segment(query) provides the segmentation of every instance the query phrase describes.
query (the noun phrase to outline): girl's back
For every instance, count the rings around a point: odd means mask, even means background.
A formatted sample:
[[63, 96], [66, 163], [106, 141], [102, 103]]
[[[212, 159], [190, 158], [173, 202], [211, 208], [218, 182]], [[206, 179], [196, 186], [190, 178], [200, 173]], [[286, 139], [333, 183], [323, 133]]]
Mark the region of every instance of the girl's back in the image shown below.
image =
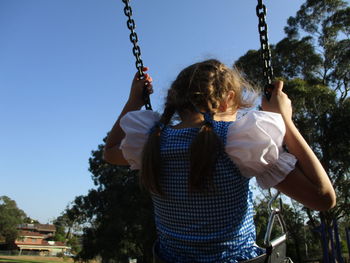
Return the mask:
[[[226, 153], [223, 146], [220, 150], [214, 170], [213, 184], [204, 191], [189, 192], [188, 185], [190, 165], [189, 151], [191, 143], [198, 133], [198, 128], [175, 129], [168, 126], [162, 130], [160, 145], [162, 172], [160, 183], [163, 195], [152, 195], [156, 223], [159, 237], [157, 253], [168, 262], [224, 262], [233, 258], [240, 260], [248, 259], [257, 256], [261, 251], [254, 246], [255, 238], [255, 228], [253, 222], [252, 194], [249, 188], [249, 180], [241, 175], [238, 169]], [[215, 131], [225, 145], [227, 129], [232, 122], [213, 122]]]

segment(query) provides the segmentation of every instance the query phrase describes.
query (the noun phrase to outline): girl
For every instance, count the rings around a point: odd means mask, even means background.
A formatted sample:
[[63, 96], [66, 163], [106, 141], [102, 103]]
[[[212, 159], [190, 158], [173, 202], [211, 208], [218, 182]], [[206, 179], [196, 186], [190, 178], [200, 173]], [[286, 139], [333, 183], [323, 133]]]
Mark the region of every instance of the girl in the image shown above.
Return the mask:
[[[132, 169], [140, 169], [140, 180], [144, 187], [151, 193], [154, 206], [154, 213], [158, 236], [155, 249], [160, 259], [165, 262], [235, 262], [250, 259], [264, 252], [255, 245], [255, 229], [253, 221], [252, 193], [249, 188], [249, 179], [254, 177], [262, 188], [275, 188], [308, 207], [320, 211], [332, 208], [335, 204], [335, 193], [326, 173], [318, 160], [293, 123], [291, 103], [286, 94], [282, 91], [283, 85], [281, 81], [276, 82], [270, 102], [263, 98], [262, 105], [263, 111], [251, 111], [237, 120], [237, 110], [252, 106], [245, 89], [249, 86], [236, 71], [229, 68], [216, 60], [209, 60], [186, 67], [178, 76], [169, 89], [163, 114], [159, 116], [156, 112], [139, 110], [143, 106], [142, 91], [145, 83], [152, 94], [152, 79], [147, 73], [145, 79], [139, 79], [137, 73], [132, 84], [129, 99], [116, 123], [108, 136], [104, 152], [104, 159], [112, 164], [123, 165], [130, 165]], [[180, 117], [180, 122], [174, 126], [170, 123], [175, 113]], [[290, 153], [285, 152], [281, 146], [285, 143]]]

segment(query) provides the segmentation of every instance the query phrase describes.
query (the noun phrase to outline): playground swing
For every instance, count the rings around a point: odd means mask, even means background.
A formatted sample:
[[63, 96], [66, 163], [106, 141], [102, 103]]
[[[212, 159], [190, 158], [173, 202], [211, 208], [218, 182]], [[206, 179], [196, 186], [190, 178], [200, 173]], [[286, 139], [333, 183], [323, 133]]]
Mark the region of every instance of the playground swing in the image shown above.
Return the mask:
[[[274, 207], [274, 204], [281, 192], [277, 192], [271, 199], [268, 204], [269, 214], [269, 218], [264, 239], [264, 246], [266, 250], [266, 253], [252, 259], [242, 262], [247, 263], [258, 263], [262, 262], [269, 263], [292, 262], [291, 259], [286, 257], [286, 245], [287, 233], [285, 224], [282, 215], [282, 203], [280, 198], [279, 201], [279, 207]], [[261, 55], [263, 63], [264, 93], [267, 99], [270, 99], [273, 88], [272, 79], [273, 81], [273, 70], [271, 62], [271, 54], [268, 40], [266, 18], [266, 6], [264, 5], [262, 0], [258, 0], [258, 3], [256, 7], [256, 14], [259, 21], [258, 26], [261, 48]], [[127, 26], [130, 31], [130, 40], [133, 45], [132, 52], [136, 59], [135, 65], [141, 78], [144, 78], [143, 66], [143, 62], [141, 58], [141, 50], [138, 44], [138, 37], [135, 31], [136, 25], [134, 20], [132, 17], [132, 9], [129, 3], [130, 0], [121, 0], [125, 4], [124, 13], [127, 17]], [[281, 228], [282, 234], [278, 237], [271, 240], [272, 231], [276, 218]], [[152, 108], [149, 96], [145, 86], [143, 94], [144, 104], [146, 110], [152, 110]]]

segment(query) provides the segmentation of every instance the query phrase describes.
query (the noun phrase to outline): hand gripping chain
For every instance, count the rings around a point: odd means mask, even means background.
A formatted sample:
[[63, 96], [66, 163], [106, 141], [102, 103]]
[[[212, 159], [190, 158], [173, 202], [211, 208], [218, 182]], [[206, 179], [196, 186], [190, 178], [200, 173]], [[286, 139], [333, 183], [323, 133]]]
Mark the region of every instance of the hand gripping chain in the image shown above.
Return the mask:
[[[136, 59], [136, 63], [135, 64], [139, 74], [140, 78], [143, 79], [144, 77], [143, 67], [143, 62], [141, 58], [141, 50], [139, 46], [138, 45], [138, 37], [135, 31], [136, 25], [134, 19], [132, 19], [132, 10], [130, 5], [129, 4], [129, 0], [122, 0], [122, 1], [125, 5], [124, 9], [124, 13], [128, 18], [127, 22], [127, 26], [131, 33], [130, 34], [130, 40], [133, 45], [133, 47], [132, 52]], [[143, 91], [143, 97], [145, 105], [146, 110], [152, 110], [152, 109], [149, 96], [146, 85]]]

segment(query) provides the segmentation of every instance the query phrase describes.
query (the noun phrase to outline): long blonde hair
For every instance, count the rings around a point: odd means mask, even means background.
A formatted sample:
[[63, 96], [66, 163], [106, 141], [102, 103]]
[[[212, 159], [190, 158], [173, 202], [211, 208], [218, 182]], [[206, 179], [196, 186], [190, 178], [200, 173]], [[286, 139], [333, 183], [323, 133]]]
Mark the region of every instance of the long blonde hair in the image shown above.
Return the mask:
[[[234, 91], [235, 95], [235, 99], [234, 110], [251, 107], [253, 102], [250, 96], [246, 97], [245, 91], [254, 89], [240, 74], [238, 70], [229, 68], [225, 65], [217, 60], [211, 59], [191, 65], [180, 72], [168, 91], [163, 114], [161, 116], [159, 123], [151, 133], [143, 149], [142, 166], [140, 173], [140, 180], [142, 185], [152, 193], [162, 195], [162, 190], [160, 184], [161, 169], [160, 140], [161, 130], [163, 126], [169, 124], [174, 114], [178, 113], [181, 117], [186, 111], [195, 112], [200, 109], [207, 113], [214, 115], [218, 110], [220, 102], [229, 91]], [[214, 131], [212, 126], [208, 122], [204, 122], [196, 137], [191, 144], [190, 155], [190, 172], [188, 182], [189, 191], [201, 191], [206, 189], [212, 185], [213, 171], [219, 149], [221, 146], [221, 140]]]

